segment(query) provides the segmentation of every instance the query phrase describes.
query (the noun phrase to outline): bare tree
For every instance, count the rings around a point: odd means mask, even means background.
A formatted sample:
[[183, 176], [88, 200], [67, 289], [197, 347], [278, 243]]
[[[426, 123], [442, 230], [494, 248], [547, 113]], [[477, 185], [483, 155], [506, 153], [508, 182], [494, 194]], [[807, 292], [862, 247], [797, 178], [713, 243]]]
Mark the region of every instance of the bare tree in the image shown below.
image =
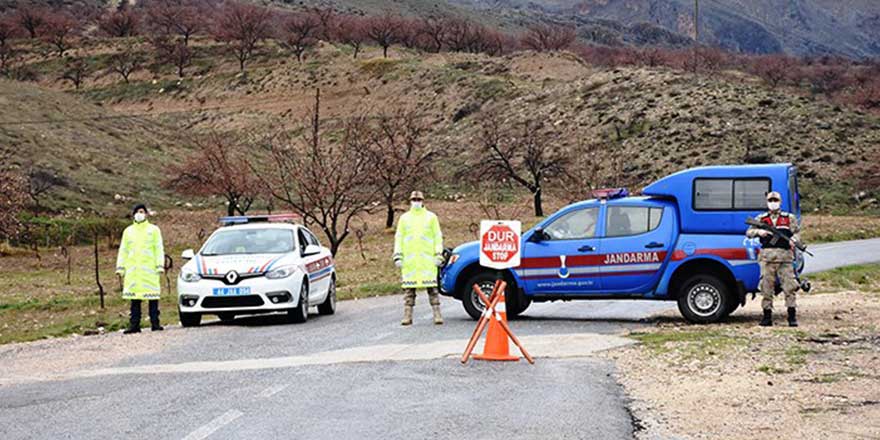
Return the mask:
[[199, 197], [216, 195], [224, 197], [227, 202], [227, 214], [231, 216], [236, 214], [245, 215], [259, 195], [258, 181], [247, 166], [247, 146], [236, 139], [232, 139], [225, 135], [213, 134], [196, 142], [197, 151], [181, 165], [171, 167], [164, 186], [182, 194]]
[[550, 179], [564, 175], [569, 162], [569, 157], [553, 144], [554, 135], [542, 131], [539, 125], [531, 121], [524, 122], [511, 129], [504, 128], [498, 116], [491, 114], [483, 119], [481, 132], [478, 138], [479, 147], [483, 154], [482, 161], [475, 168], [485, 177], [504, 180], [508, 179], [529, 190], [533, 197], [535, 216], [543, 216], [542, 195], [545, 183]]
[[2, 14], [0, 17], [0, 47], [9, 45], [11, 40], [19, 36], [19, 26], [14, 17], [8, 14]]
[[796, 68], [796, 62], [790, 57], [783, 55], [768, 55], [754, 58], [751, 71], [769, 85], [774, 88], [792, 76], [792, 70]]
[[367, 19], [365, 25], [365, 30], [367, 37], [380, 46], [383, 50], [383, 57], [387, 58], [389, 47], [399, 41], [399, 32], [400, 18], [387, 13], [381, 16], [372, 17]]
[[559, 25], [543, 24], [538, 24], [529, 27], [527, 31], [522, 35], [521, 40], [522, 45], [529, 49], [541, 52], [548, 51], [558, 51], [567, 49], [577, 40], [577, 33], [573, 27]]
[[272, 20], [272, 14], [268, 8], [233, 1], [224, 4], [216, 14], [213, 32], [217, 39], [226, 43], [229, 49], [235, 56], [239, 63], [240, 71], [244, 72], [247, 61], [251, 59], [260, 42], [271, 36]]
[[41, 35], [47, 21], [46, 17], [48, 12], [45, 8], [36, 6], [31, 4], [19, 8], [16, 16], [19, 26], [26, 31], [30, 39], [35, 39]]
[[318, 16], [311, 13], [295, 13], [288, 16], [284, 21], [282, 27], [282, 44], [293, 52], [296, 56], [298, 61], [302, 64], [304, 52], [317, 44], [318, 40], [318, 36], [321, 31], [321, 22]]
[[437, 153], [428, 147], [426, 138], [429, 128], [415, 112], [399, 111], [393, 115], [384, 115], [372, 126], [367, 119], [362, 119], [358, 130], [367, 135], [358, 138], [366, 142], [363, 148], [369, 161], [372, 173], [377, 179], [378, 187], [386, 207], [386, 228], [392, 228], [394, 221], [394, 205], [401, 193], [408, 188], [420, 183], [431, 174], [431, 162]]
[[11, 163], [11, 153], [4, 153], [0, 159], [0, 194], [0, 238], [5, 239], [15, 238], [23, 228], [19, 216], [26, 209], [27, 201], [27, 183], [26, 178], [7, 165]]
[[105, 12], [98, 20], [98, 26], [102, 33], [110, 37], [121, 38], [131, 37], [137, 35], [140, 31], [142, 19], [141, 14], [138, 10], [129, 8], [118, 10], [113, 10]]
[[55, 172], [49, 169], [40, 166], [30, 165], [26, 171], [26, 182], [27, 180], [26, 192], [28, 197], [34, 204], [36, 212], [42, 209], [41, 201], [43, 196], [57, 186], [63, 185], [66, 181]]
[[363, 19], [353, 16], [346, 16], [339, 20], [336, 31], [336, 38], [341, 42], [349, 46], [353, 49], [353, 58], [357, 58], [364, 42], [368, 39]]
[[182, 39], [171, 38], [166, 35], [160, 35], [150, 40], [156, 53], [156, 57], [159, 62], [165, 64], [169, 64], [175, 67], [179, 78], [184, 78], [186, 69], [192, 64], [193, 55], [192, 50]]
[[109, 59], [109, 63], [108, 72], [113, 72], [119, 74], [123, 79], [126, 84], [129, 83], [129, 79], [132, 74], [142, 68], [145, 61], [143, 54], [135, 50], [134, 45], [127, 45], [123, 50], [112, 55]]
[[273, 197], [301, 215], [309, 223], [317, 225], [328, 239], [331, 251], [335, 255], [346, 238], [350, 235], [352, 222], [357, 216], [370, 210], [377, 195], [370, 170], [370, 163], [361, 146], [363, 141], [359, 123], [348, 123], [345, 128], [339, 141], [329, 140], [320, 118], [320, 94], [316, 93], [314, 110], [302, 139], [291, 138], [287, 135], [279, 135], [268, 143], [269, 159], [258, 175], [262, 180], [266, 191]]
[[193, 36], [206, 29], [208, 21], [205, 16], [209, 14], [209, 6], [204, 0], [153, 0], [147, 8], [147, 22], [160, 34], [181, 36], [183, 44], [187, 46]]
[[4, 45], [0, 45], [0, 75], [8, 77], [10, 76], [10, 68], [14, 59], [19, 53], [10, 45], [6, 44]]
[[448, 49], [455, 52], [463, 52], [468, 50], [472, 45], [474, 36], [473, 23], [465, 19], [447, 19], [443, 21], [447, 29], [445, 33], [444, 42]]
[[311, 10], [311, 15], [316, 18], [319, 26], [316, 37], [326, 41], [330, 41], [333, 35], [333, 31], [338, 25], [339, 18], [334, 9], [330, 8], [315, 8]]
[[59, 80], [69, 81], [75, 88], [78, 91], [83, 83], [84, 83], [87, 77], [91, 75], [92, 67], [84, 58], [69, 58], [66, 62], [63, 70], [59, 78]]
[[73, 17], [66, 13], [62, 12], [54, 12], [45, 16], [45, 20], [44, 31], [42, 35], [43, 40], [53, 46], [56, 50], [58, 57], [64, 57], [65, 53], [73, 46], [73, 40], [79, 28], [79, 24]]
[[448, 18], [442, 17], [427, 17], [429, 18], [422, 19], [421, 26], [422, 31], [432, 45], [429, 51], [436, 52], [440, 52], [443, 48], [447, 38], [448, 28]]

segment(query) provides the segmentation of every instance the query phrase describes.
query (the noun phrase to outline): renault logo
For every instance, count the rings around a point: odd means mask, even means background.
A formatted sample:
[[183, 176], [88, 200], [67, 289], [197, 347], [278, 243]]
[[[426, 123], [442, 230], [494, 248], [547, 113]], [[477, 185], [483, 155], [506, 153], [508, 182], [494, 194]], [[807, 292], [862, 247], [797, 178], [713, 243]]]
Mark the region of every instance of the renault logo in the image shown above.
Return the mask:
[[235, 284], [239, 279], [239, 274], [235, 271], [231, 271], [226, 274], [225, 279], [229, 284]]

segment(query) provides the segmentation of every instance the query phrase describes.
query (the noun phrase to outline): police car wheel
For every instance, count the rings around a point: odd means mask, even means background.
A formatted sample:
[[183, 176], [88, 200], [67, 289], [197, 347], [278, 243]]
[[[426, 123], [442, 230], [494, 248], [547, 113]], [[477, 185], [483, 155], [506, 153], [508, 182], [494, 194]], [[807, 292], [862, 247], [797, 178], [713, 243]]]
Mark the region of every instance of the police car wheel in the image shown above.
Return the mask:
[[728, 303], [733, 300], [728, 293], [727, 286], [716, 277], [709, 275], [696, 275], [685, 282], [678, 298], [678, 307], [683, 316], [690, 322], [703, 324], [716, 322], [724, 317], [730, 308]]
[[337, 302], [335, 279], [331, 279], [330, 284], [328, 288], [328, 292], [327, 297], [323, 303], [318, 305], [318, 310], [319, 314], [324, 315], [331, 315], [335, 313], [336, 309], [336, 300]]
[[202, 317], [200, 313], [188, 313], [180, 312], [180, 309], [178, 307], [179, 313], [179, 319], [182, 327], [196, 327], [200, 325]]
[[308, 286], [304, 281], [301, 286], [300, 296], [297, 307], [287, 311], [288, 320], [293, 323], [303, 323], [307, 321], [308, 317], [309, 304], [308, 303]]

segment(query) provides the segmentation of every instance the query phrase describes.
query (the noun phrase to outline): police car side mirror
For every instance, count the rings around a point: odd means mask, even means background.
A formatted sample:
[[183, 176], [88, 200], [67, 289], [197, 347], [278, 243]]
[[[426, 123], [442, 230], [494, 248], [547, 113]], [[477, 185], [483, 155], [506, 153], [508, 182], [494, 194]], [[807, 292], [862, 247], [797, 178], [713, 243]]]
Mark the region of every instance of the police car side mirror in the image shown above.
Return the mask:
[[188, 249], [184, 251], [183, 251], [181, 255], [181, 258], [185, 260], [190, 260], [194, 258], [194, 252], [192, 249]]
[[319, 254], [321, 253], [321, 247], [316, 245], [309, 245], [303, 250], [302, 255], [303, 257], [307, 257]]
[[531, 236], [530, 235], [529, 241], [534, 242], [540, 242], [546, 239], [545, 233], [543, 228], [536, 228]]

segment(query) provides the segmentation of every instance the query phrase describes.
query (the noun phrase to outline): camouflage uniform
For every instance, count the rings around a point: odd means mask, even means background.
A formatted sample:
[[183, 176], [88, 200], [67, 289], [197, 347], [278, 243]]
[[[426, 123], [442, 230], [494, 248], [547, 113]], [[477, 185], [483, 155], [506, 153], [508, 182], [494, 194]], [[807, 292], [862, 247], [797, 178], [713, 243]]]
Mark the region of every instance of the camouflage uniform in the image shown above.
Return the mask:
[[[775, 284], [778, 276], [785, 297], [786, 308], [796, 308], [796, 292], [799, 287], [793, 268], [794, 253], [788, 241], [779, 239], [775, 245], [771, 244], [772, 236], [760, 237], [762, 245], [759, 258], [761, 273], [760, 289], [762, 296], [762, 309], [767, 310], [772, 310], [775, 291]], [[799, 243], [800, 228], [796, 216], [787, 212], [780, 211], [776, 212], [766, 212], [757, 217], [758, 220], [776, 228], [784, 235]], [[760, 228], [752, 227], [746, 232], [749, 238], [759, 237]]]

